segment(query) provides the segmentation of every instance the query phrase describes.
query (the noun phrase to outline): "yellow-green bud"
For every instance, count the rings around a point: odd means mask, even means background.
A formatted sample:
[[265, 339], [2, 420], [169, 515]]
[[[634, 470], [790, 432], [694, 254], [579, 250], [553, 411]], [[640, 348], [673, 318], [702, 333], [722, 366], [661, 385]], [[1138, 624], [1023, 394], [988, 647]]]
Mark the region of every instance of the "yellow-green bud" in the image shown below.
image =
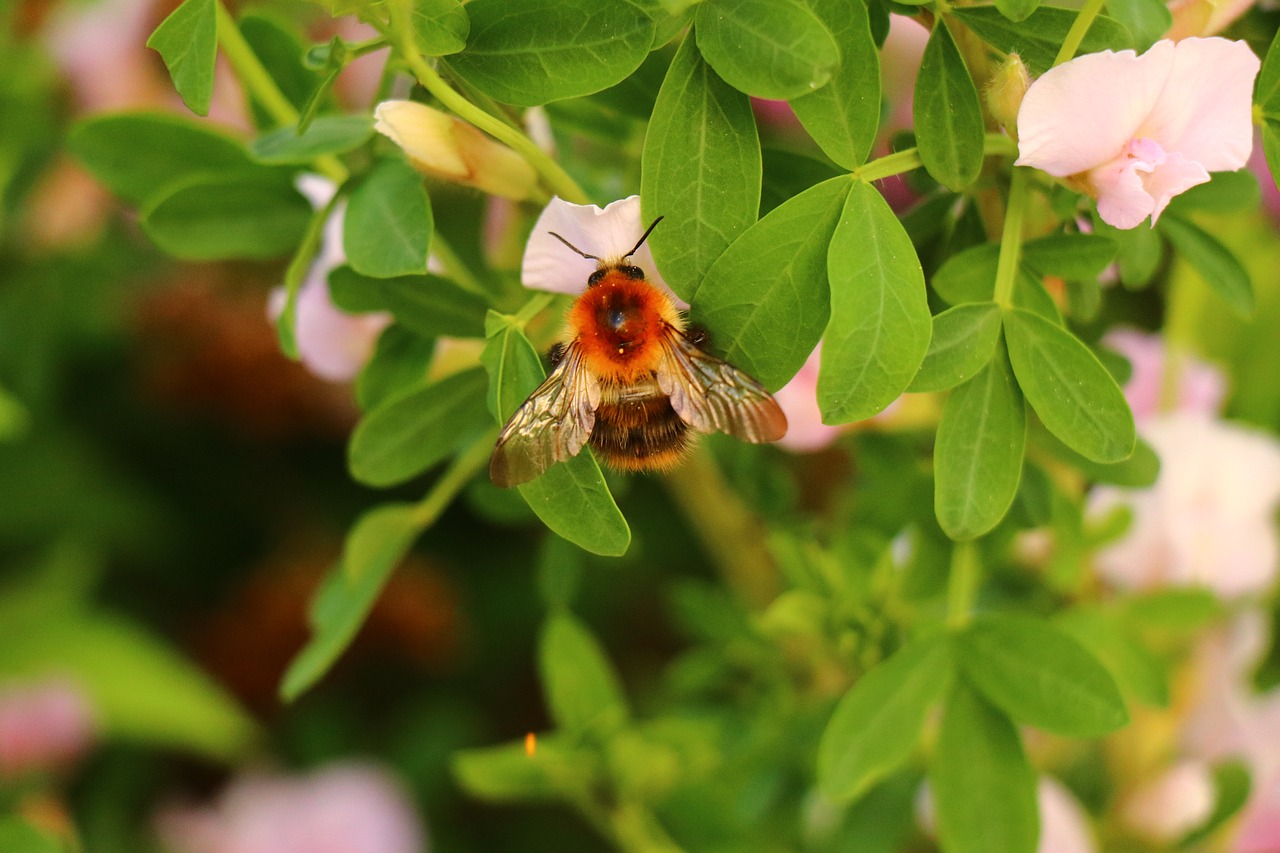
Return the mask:
[[1030, 83], [1027, 69], [1017, 53], [1010, 53], [1005, 61], [993, 76], [985, 92], [988, 110], [995, 120], [1016, 138], [1017, 132], [1017, 117], [1021, 103]]

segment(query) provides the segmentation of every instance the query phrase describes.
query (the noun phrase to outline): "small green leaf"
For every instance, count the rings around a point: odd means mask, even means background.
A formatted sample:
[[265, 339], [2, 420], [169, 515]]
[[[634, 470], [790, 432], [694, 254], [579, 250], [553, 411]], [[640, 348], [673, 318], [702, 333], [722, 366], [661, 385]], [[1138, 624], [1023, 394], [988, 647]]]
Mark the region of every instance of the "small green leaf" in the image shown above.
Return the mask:
[[430, 239], [434, 226], [431, 206], [420, 176], [401, 160], [382, 160], [351, 195], [344, 221], [343, 242], [348, 264], [357, 272], [377, 279], [426, 273]]
[[778, 207], [751, 227], [713, 264], [692, 302], [692, 319], [711, 331], [710, 347], [774, 391], [789, 381], [812, 353], [829, 321], [829, 299], [826, 270], [828, 246], [852, 182], [845, 178], [835, 178], [807, 190]]
[[1136, 439], [1133, 416], [1119, 387], [1094, 354], [1070, 332], [1035, 314], [1019, 309], [1011, 309], [1004, 314], [1004, 328], [1013, 369], [1026, 398], [1050, 432], [1078, 453], [1095, 462], [1114, 463], [1128, 458], [1133, 451]]
[[1168, 706], [1170, 699], [1169, 674], [1165, 663], [1132, 635], [1128, 625], [1116, 617], [1116, 611], [1104, 611], [1098, 607], [1078, 606], [1057, 617], [1055, 624], [1075, 639], [1105, 664], [1121, 688], [1138, 701], [1150, 707], [1163, 708]]
[[1107, 464], [1094, 462], [1079, 454], [1041, 427], [1034, 434], [1034, 443], [1054, 456], [1079, 470], [1089, 480], [1096, 483], [1104, 483], [1138, 489], [1149, 487], [1155, 483], [1160, 469], [1160, 459], [1150, 444], [1140, 437], [1136, 440], [1133, 453], [1122, 462]]
[[366, 412], [410, 388], [424, 383], [435, 353], [436, 340], [415, 334], [396, 323], [383, 330], [379, 337], [372, 355], [359, 374], [355, 389], [357, 404]]
[[1022, 261], [1038, 274], [1058, 277], [1070, 281], [1095, 279], [1115, 259], [1119, 246], [1111, 238], [1090, 234], [1055, 234], [1029, 241], [1023, 246]]
[[467, 49], [448, 60], [451, 68], [483, 93], [502, 102], [526, 107], [593, 93], [621, 82], [639, 67], [650, 49], [655, 35], [655, 23], [639, 3], [628, 0], [604, 4], [594, 0], [558, 0], [554, 4], [541, 0], [473, 0], [464, 7], [471, 21]]
[[538, 734], [534, 754], [529, 756], [524, 740], [491, 747], [461, 750], [453, 754], [452, 771], [462, 789], [471, 795], [492, 802], [523, 803], [562, 799], [564, 789], [580, 790], [589, 784], [593, 755], [580, 747], [576, 749], [568, 744], [575, 738], [550, 734]]
[[388, 311], [387, 302], [381, 286], [383, 280], [362, 276], [348, 266], [344, 265], [334, 268], [328, 275], [329, 294], [334, 305], [346, 313], [356, 314]]
[[360, 482], [377, 487], [391, 486], [410, 479], [448, 457], [455, 449], [460, 438], [480, 431], [490, 423], [484, 404], [485, 374], [480, 368], [472, 368], [395, 397], [374, 409], [360, 421], [352, 436], [348, 451], [348, 464], [353, 477]]
[[[1267, 118], [1280, 117], [1280, 49], [1277, 45], [1280, 41], [1274, 37], [1263, 62], [1255, 85], [1253, 102], [1262, 108], [1264, 114]], [[1280, 175], [1280, 171], [1273, 170], [1273, 175]]]
[[1014, 22], [1021, 22], [1031, 15], [1040, 4], [1040, 0], [996, 0], [995, 5], [1004, 16]]
[[934, 316], [929, 347], [917, 373], [907, 390], [913, 393], [942, 391], [956, 386], [973, 378], [990, 360], [1000, 336], [1001, 318], [999, 307], [990, 301], [958, 305]]
[[909, 758], [917, 743], [927, 714], [952, 682], [953, 665], [948, 637], [936, 635], [906, 646], [858, 680], [839, 702], [823, 734], [818, 753], [818, 781], [824, 794], [834, 799], [854, 799]]
[[959, 683], [948, 699], [929, 772], [930, 785], [934, 798], [938, 833], [944, 853], [1036, 853], [1039, 831], [1035, 774], [1026, 757], [1016, 728], [1005, 715], [989, 705], [969, 687]]
[[1107, 0], [1106, 7], [1111, 17], [1131, 33], [1136, 51], [1142, 54], [1172, 28], [1173, 18], [1169, 7], [1159, 0]]
[[121, 198], [137, 203], [158, 194], [172, 184], [199, 176], [211, 176], [253, 170], [254, 166], [242, 145], [230, 136], [189, 118], [165, 113], [129, 112], [93, 116], [76, 124], [68, 137], [69, 150], [100, 181]]
[[818, 90], [792, 99], [791, 105], [798, 119], [825, 154], [842, 167], [851, 170], [865, 161], [875, 140], [880, 118], [880, 77], [879, 54], [872, 36], [866, 4], [857, 0], [811, 0], [810, 5], [840, 46], [841, 60], [830, 82]]
[[217, 43], [217, 29], [216, 0], [185, 0], [157, 28], [146, 42], [147, 47], [157, 51], [163, 59], [175, 86], [185, 105], [197, 115], [207, 116], [212, 96]]
[[250, 153], [259, 162], [267, 164], [306, 164], [320, 155], [346, 153], [365, 143], [373, 134], [372, 120], [366, 115], [331, 115], [316, 117], [300, 135], [294, 127], [280, 128], [257, 139], [250, 146]]
[[967, 676], [987, 698], [1019, 722], [1068, 736], [1091, 737], [1109, 733], [1127, 724], [1129, 717], [1113, 678], [1094, 656], [1068, 635], [1043, 620], [1023, 616], [1003, 615], [978, 618], [959, 638], [960, 662]]
[[312, 632], [307, 644], [292, 661], [282, 680], [281, 696], [291, 702], [321, 679], [350, 644], [380, 595], [393, 570], [405, 556], [422, 527], [414, 518], [416, 507], [412, 504], [386, 504], [367, 511], [354, 524], [347, 536], [342, 559], [330, 572], [314, 595], [309, 618]]
[[935, 445], [935, 510], [939, 523], [948, 536], [957, 540], [969, 540], [988, 532], [1004, 517], [1016, 496], [1022, 471], [1026, 432], [1025, 405], [1002, 346], [975, 378], [953, 390], [943, 409]]
[[970, 185], [977, 177], [982, 165], [984, 130], [981, 105], [976, 87], [944, 19], [939, 17], [925, 49], [916, 82], [913, 112], [917, 143], [921, 159], [930, 175], [950, 189], [958, 191]]
[[885, 408], [905, 390], [915, 376], [928, 348], [932, 327], [921, 266], [914, 249], [899, 220], [877, 190], [864, 182], [854, 181], [833, 236], [828, 254], [828, 274], [831, 285], [831, 318], [824, 339], [817, 393], [824, 422], [836, 424], [867, 418]]
[[695, 32], [699, 49], [708, 62], [727, 83], [740, 91], [760, 98], [781, 99], [794, 98], [820, 88], [830, 80], [840, 61], [840, 50], [833, 36], [816, 13], [798, 0], [705, 0], [696, 9]]
[[456, 0], [414, 0], [412, 8], [412, 24], [416, 45], [424, 56], [441, 56], [459, 53], [465, 48], [470, 30], [470, 20], [464, 7]]
[[274, 180], [264, 181], [258, 176], [198, 177], [172, 185], [141, 213], [142, 230], [164, 251], [179, 258], [194, 260], [214, 260], [236, 258], [269, 259], [285, 255], [300, 243], [313, 213], [310, 203], [290, 185]]
[[1246, 319], [1253, 314], [1256, 304], [1252, 283], [1248, 272], [1233, 252], [1215, 238], [1189, 220], [1167, 213], [1160, 219], [1157, 227], [1179, 253], [1202, 277], [1239, 317]]
[[1174, 197], [1167, 210], [1180, 216], [1188, 212], [1227, 213], [1252, 211], [1258, 207], [1261, 197], [1258, 176], [1248, 167], [1237, 171], [1212, 173], [1210, 181], [1194, 186]]
[[1190, 587], [1186, 588], [1170, 588], [1142, 594], [1126, 600], [1122, 606], [1126, 619], [1141, 627], [1181, 633], [1188, 635], [1203, 628], [1223, 615], [1224, 609], [1223, 603], [1208, 589]]
[[982, 303], [990, 302], [994, 294], [994, 285], [1000, 247], [995, 244], [982, 244], [967, 248], [947, 259], [934, 274], [930, 283], [935, 292], [949, 304], [954, 305], [977, 302]]
[[[1043, 5], [1022, 22], [1012, 22], [993, 6], [979, 7], [953, 7], [950, 12], [991, 47], [1002, 53], [1017, 52], [1034, 75], [1042, 75], [1051, 68], [1067, 34], [1078, 17], [1078, 10]], [[1125, 28], [1112, 19], [1100, 15], [1093, 20], [1078, 49], [1077, 54], [1095, 53], [1106, 49], [1119, 50], [1133, 47], [1132, 37]]]
[[361, 275], [346, 265], [334, 270], [329, 277], [331, 289], [346, 294], [349, 302], [352, 294], [364, 294], [368, 297], [365, 310], [389, 310], [401, 324], [423, 337], [432, 338], [441, 336], [478, 338], [484, 336], [484, 319], [488, 304], [484, 297], [463, 289], [449, 279], [432, 274], [374, 278]]
[[[572, 459], [552, 466], [538, 478], [517, 487], [530, 507], [549, 529], [587, 551], [607, 556], [619, 556], [625, 553], [631, 541], [630, 529], [615, 502], [593, 456], [585, 450]], [[532, 344], [519, 328], [502, 322], [498, 315], [490, 314], [490, 332], [482, 360], [489, 377], [489, 407], [499, 423], [504, 423], [546, 376]]]
[[587, 628], [569, 613], [558, 613], [549, 618], [542, 634], [539, 651], [539, 667], [545, 698], [552, 718], [558, 727], [572, 733], [591, 732], [604, 736], [617, 730], [628, 718], [626, 701], [617, 675], [599, 643]]
[[685, 39], [672, 61], [654, 105], [645, 138], [641, 171], [641, 193], [645, 223], [663, 215], [664, 221], [648, 240], [667, 283], [683, 298], [690, 300], [715, 260], [756, 220], [761, 190], [761, 155], [749, 98], [726, 85], [700, 57], [693, 39]]

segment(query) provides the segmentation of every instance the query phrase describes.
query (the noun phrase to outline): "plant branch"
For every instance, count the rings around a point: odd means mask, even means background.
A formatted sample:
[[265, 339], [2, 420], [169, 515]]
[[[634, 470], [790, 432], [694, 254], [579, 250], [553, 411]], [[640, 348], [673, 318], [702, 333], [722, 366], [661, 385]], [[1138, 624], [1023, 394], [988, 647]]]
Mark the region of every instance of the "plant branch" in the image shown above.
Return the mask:
[[1026, 168], [1014, 166], [1012, 170], [1012, 176], [1002, 232], [993, 299], [1002, 308], [1011, 308], [1021, 252], [1023, 223], [1027, 197]]
[[1079, 48], [1081, 42], [1104, 5], [1105, 0], [1086, 0], [1071, 27], [1053, 63], [1055, 67], [1071, 59]]

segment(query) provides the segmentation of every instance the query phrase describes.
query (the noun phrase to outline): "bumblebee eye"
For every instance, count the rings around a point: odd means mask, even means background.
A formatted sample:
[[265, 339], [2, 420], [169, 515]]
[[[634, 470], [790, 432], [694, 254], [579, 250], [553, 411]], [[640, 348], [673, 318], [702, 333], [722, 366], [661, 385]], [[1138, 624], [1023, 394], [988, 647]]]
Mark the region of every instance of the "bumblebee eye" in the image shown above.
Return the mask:
[[596, 269], [588, 278], [587, 282], [589, 287], [600, 283], [604, 278], [606, 271], [605, 269]]
[[623, 265], [618, 268], [620, 272], [621, 272], [629, 278], [636, 280], [642, 280], [646, 278], [644, 271], [639, 267], [632, 265]]

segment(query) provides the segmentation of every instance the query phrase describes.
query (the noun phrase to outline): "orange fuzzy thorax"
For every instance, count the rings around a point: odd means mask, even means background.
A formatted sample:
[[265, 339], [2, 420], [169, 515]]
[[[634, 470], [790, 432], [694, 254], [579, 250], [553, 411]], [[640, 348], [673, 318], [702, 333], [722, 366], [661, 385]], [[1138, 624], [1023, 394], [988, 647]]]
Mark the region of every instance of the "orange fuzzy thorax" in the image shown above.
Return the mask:
[[671, 299], [663, 292], [645, 280], [632, 278], [616, 269], [609, 269], [598, 283], [588, 287], [571, 308], [567, 318], [571, 337], [576, 338], [583, 353], [587, 369], [601, 379], [624, 383], [635, 382], [648, 376], [656, 369], [662, 356], [662, 349], [659, 342], [667, 327], [683, 329], [683, 323]]

